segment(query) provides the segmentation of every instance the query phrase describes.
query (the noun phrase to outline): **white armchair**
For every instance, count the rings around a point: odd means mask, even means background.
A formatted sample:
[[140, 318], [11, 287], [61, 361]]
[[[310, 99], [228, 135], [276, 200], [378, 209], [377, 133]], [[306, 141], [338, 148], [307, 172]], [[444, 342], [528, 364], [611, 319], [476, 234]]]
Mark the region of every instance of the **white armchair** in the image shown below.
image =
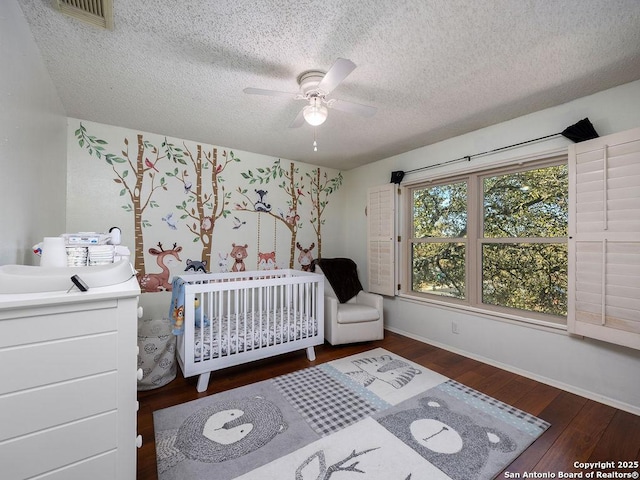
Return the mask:
[[[383, 299], [381, 295], [364, 292], [357, 276], [357, 268], [354, 262], [349, 259], [336, 258], [338, 259], [320, 259], [315, 261], [315, 272], [325, 274], [324, 290], [325, 294], [325, 339], [332, 345], [378, 340], [384, 339], [383, 312]], [[334, 280], [334, 286], [329, 279]], [[323, 265], [326, 271], [322, 271]]]

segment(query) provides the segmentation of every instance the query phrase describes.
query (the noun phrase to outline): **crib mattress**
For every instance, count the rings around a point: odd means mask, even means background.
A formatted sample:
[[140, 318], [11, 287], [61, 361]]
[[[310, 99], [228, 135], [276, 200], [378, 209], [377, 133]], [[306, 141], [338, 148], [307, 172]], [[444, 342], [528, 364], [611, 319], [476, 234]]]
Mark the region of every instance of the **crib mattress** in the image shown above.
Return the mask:
[[285, 310], [266, 312], [224, 316], [221, 320], [217, 318], [212, 319], [209, 326], [195, 328], [194, 337], [194, 361], [200, 361], [234, 354], [311, 337], [317, 336], [318, 332], [317, 321], [304, 315]]

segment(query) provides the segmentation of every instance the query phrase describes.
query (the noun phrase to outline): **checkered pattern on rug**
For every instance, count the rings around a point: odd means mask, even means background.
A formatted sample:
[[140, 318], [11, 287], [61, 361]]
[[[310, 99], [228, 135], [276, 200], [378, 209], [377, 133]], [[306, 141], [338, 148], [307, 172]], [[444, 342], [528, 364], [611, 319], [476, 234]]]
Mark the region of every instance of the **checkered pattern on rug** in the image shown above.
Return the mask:
[[322, 436], [335, 432], [370, 415], [378, 410], [364, 399], [335, 380], [316, 366], [271, 379], [289, 403], [300, 413], [313, 430]]
[[451, 379], [437, 387], [445, 392], [474, 406], [489, 413], [495, 417], [500, 419], [534, 436], [538, 436], [542, 432], [549, 428], [550, 423], [496, 399], [471, 388], [465, 385]]
[[392, 405], [372, 392], [361, 384], [355, 381], [350, 375], [346, 375], [334, 367], [330, 363], [327, 363], [316, 366], [337, 382], [343, 385], [349, 390], [354, 392], [374, 407], [378, 411], [385, 410], [392, 406]]

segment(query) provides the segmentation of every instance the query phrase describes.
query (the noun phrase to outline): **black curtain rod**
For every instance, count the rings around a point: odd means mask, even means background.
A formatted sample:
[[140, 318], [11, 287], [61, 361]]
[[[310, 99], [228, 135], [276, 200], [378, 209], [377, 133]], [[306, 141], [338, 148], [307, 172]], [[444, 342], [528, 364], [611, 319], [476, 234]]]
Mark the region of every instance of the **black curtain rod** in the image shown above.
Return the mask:
[[394, 171], [391, 175], [391, 183], [399, 184], [402, 180], [405, 174], [412, 173], [425, 170], [460, 161], [470, 161], [472, 158], [489, 154], [553, 137], [561, 135], [577, 143], [595, 138], [599, 136], [588, 118], [585, 118], [568, 127], [561, 132], [548, 135], [525, 141], [471, 155], [466, 156], [451, 160], [427, 166], [422, 167], [407, 171]]
[[562, 132], [556, 133], [521, 142], [501, 147], [483, 152], [454, 159], [427, 166], [421, 167], [404, 172], [405, 174], [409, 174], [437, 167], [448, 164], [466, 160], [469, 161], [473, 158], [497, 152], [508, 149], [538, 141], [557, 136], [562, 135]]

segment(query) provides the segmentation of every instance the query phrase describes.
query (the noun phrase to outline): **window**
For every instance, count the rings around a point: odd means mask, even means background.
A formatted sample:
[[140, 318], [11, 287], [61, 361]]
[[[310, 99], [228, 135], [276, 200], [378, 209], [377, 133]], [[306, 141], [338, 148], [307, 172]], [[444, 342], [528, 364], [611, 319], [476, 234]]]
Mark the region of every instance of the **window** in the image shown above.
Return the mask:
[[566, 324], [568, 272], [567, 238], [568, 218], [568, 172], [566, 156], [516, 167], [491, 170], [436, 180], [406, 187], [409, 195], [408, 270], [405, 293], [425, 298]]
[[435, 295], [465, 299], [466, 276], [465, 271], [467, 244], [467, 181], [461, 181], [424, 188], [415, 188], [412, 193], [413, 204], [412, 265], [412, 287], [413, 291]]
[[482, 303], [559, 316], [567, 316], [567, 237], [568, 215], [568, 170], [565, 164], [519, 172], [483, 177], [483, 233], [481, 259], [482, 265]]

